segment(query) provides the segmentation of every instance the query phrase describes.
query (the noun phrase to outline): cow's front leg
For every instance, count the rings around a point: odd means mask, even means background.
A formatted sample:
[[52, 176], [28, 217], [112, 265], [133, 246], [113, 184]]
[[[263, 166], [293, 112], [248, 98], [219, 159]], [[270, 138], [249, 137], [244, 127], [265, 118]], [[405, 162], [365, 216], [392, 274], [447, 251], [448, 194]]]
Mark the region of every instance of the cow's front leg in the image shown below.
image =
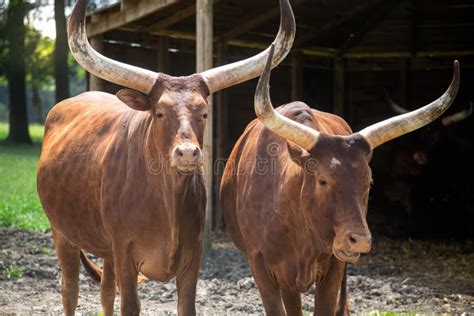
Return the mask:
[[104, 259], [104, 265], [100, 287], [101, 302], [103, 307], [104, 315], [107, 316], [113, 316], [114, 312], [114, 303], [116, 291], [116, 285], [114, 269], [113, 264], [113, 259]]
[[255, 281], [260, 293], [265, 310], [267, 315], [277, 316], [282, 315], [286, 315], [283, 305], [281, 293], [281, 289], [277, 283], [269, 276], [265, 268], [264, 263], [263, 257], [260, 255], [254, 256], [256, 257], [249, 258], [250, 265]]
[[293, 292], [282, 289], [282, 296], [285, 308], [288, 316], [303, 316], [302, 305], [301, 297], [300, 293]]
[[333, 256], [332, 256], [327, 264], [329, 265], [326, 273], [317, 284], [315, 299], [315, 304], [314, 315], [321, 316], [331, 315], [335, 315], [337, 309], [338, 297], [344, 275], [345, 263], [338, 260]]
[[196, 299], [196, 290], [198, 277], [201, 258], [201, 245], [199, 244], [194, 248], [192, 260], [187, 268], [182, 271], [178, 274], [176, 278], [178, 297], [178, 315], [196, 315], [195, 301]]
[[139, 315], [140, 311], [140, 304], [137, 291], [138, 268], [131, 257], [129, 253], [122, 252], [119, 254], [114, 252], [114, 270], [118, 287], [119, 289], [121, 301], [121, 315]]

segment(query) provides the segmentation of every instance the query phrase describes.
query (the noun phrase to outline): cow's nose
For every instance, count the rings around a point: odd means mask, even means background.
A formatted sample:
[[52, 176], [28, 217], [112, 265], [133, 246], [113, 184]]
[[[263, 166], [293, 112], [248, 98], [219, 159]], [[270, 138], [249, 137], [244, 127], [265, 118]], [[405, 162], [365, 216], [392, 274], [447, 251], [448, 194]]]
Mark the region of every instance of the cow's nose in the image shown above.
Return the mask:
[[182, 171], [191, 171], [195, 169], [200, 165], [201, 159], [201, 151], [198, 146], [191, 143], [184, 143], [179, 145], [174, 148], [171, 154], [172, 166], [175, 166]]
[[371, 244], [372, 240], [370, 233], [352, 233], [348, 235], [348, 242], [350, 246], [350, 250], [354, 252], [365, 253], [369, 252], [371, 248]]
[[194, 159], [198, 156], [199, 152], [199, 149], [195, 146], [193, 145], [191, 146], [187, 144], [185, 145], [183, 145], [176, 147], [176, 155], [184, 159], [190, 159], [188, 160]]

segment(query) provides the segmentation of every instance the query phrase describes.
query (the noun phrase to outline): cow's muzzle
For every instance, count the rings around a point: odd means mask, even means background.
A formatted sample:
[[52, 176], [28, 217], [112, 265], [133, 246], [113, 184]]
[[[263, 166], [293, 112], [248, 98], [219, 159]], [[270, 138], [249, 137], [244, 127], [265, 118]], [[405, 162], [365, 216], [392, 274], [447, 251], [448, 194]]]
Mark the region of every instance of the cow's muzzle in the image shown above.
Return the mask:
[[333, 245], [333, 253], [335, 257], [341, 261], [354, 263], [359, 259], [360, 253], [366, 253], [370, 252], [371, 248], [372, 238], [370, 232], [356, 232], [350, 231], [337, 237], [336, 238]]
[[191, 173], [195, 171], [199, 167], [202, 165], [202, 155], [201, 151], [199, 147], [189, 142], [178, 145], [174, 148], [171, 153], [170, 158], [171, 166], [177, 168], [180, 172], [187, 173]]

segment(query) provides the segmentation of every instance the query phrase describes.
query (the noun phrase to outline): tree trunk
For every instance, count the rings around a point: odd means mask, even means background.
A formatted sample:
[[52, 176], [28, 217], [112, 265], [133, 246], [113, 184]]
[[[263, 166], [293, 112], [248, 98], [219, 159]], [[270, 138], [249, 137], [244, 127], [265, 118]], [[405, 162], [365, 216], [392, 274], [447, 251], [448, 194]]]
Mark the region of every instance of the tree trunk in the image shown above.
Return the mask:
[[43, 124], [44, 122], [42, 111], [42, 101], [40, 92], [40, 88], [33, 80], [32, 89], [32, 106], [34, 118], [34, 122], [38, 123], [39, 124]]
[[56, 30], [55, 53], [55, 58], [54, 63], [55, 67], [54, 76], [55, 74], [56, 96], [56, 101], [57, 103], [65, 99], [69, 98], [70, 94], [69, 87], [68, 55], [67, 29], [65, 13], [65, 0], [55, 0], [55, 18]]
[[31, 139], [29, 135], [28, 126], [26, 87], [25, 79], [26, 75], [25, 66], [25, 49], [24, 45], [26, 29], [24, 24], [24, 20], [28, 10], [28, 4], [21, 0], [10, 0], [7, 12], [7, 28], [8, 50], [7, 76], [9, 91], [9, 103], [10, 107], [9, 122], [9, 133], [6, 141], [18, 143], [31, 143]]

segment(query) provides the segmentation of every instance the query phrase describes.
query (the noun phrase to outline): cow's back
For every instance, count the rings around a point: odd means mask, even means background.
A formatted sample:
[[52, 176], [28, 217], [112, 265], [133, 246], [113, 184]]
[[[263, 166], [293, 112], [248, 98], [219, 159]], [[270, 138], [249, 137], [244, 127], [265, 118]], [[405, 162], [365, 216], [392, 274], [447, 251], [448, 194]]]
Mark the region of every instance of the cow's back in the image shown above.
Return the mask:
[[37, 182], [38, 192], [44, 209], [52, 225], [71, 240], [76, 242], [86, 249], [98, 255], [104, 254], [109, 248], [100, 212], [101, 196], [101, 179], [104, 168], [116, 148], [120, 148], [122, 152], [115, 152], [114, 155], [119, 156], [126, 154], [126, 134], [129, 129], [129, 123], [137, 113], [131, 110], [114, 96], [109, 94], [98, 92], [88, 92], [61, 102], [53, 108], [46, 119], [45, 128], [45, 135], [38, 167]]

